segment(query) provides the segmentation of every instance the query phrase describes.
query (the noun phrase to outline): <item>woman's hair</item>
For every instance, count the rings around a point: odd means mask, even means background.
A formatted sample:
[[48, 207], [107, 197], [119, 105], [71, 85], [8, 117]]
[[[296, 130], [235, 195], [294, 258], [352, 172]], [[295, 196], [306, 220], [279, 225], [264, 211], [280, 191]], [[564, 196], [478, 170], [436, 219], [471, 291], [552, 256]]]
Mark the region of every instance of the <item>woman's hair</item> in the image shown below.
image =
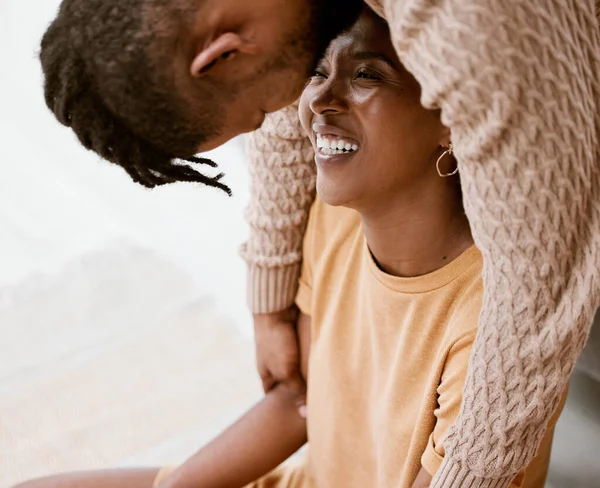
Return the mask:
[[[44, 87], [46, 103], [60, 123], [71, 128], [84, 146], [107, 160], [124, 168], [134, 181], [150, 188], [179, 181], [198, 182], [230, 193], [229, 188], [220, 181], [223, 173], [211, 178], [195, 169], [200, 165], [217, 166], [212, 160], [195, 157], [196, 148], [209, 138], [219, 133], [221, 124], [216, 107], [216, 93], [209, 81], [197, 81], [203, 89], [201, 101], [176, 89], [173, 61], [177, 44], [186, 29], [184, 18], [193, 16], [198, 2], [187, 0], [64, 0], [55, 19], [41, 40], [40, 58], [45, 79]], [[202, 110], [193, 109], [199, 105], [193, 102], [200, 102]]]

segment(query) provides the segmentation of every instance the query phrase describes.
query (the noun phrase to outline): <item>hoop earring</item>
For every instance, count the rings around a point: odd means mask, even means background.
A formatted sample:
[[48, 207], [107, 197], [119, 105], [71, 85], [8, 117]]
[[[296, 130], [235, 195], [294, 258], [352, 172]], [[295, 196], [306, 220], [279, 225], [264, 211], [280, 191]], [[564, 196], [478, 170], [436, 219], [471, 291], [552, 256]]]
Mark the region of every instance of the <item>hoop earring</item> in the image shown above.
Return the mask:
[[452, 143], [450, 143], [448, 149], [447, 149], [441, 154], [437, 160], [436, 165], [436, 169], [438, 173], [439, 176], [443, 178], [452, 176], [457, 174], [459, 170], [457, 165], [455, 170], [451, 172], [445, 174], [441, 172], [440, 167], [440, 163], [445, 156], [452, 156], [453, 154], [453, 148]]

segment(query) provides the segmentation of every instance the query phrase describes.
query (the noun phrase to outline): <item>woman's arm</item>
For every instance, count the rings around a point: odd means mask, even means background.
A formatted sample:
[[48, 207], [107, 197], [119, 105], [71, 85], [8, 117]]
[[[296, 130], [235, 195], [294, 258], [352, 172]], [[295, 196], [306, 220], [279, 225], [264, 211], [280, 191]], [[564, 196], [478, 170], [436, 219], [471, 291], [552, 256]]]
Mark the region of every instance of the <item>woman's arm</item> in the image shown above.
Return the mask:
[[[274, 469], [287, 459], [306, 443], [306, 421], [298, 412], [298, 405], [304, 400], [284, 386], [279, 386], [267, 394], [264, 399], [224, 432], [188, 460], [176, 471], [161, 483], [159, 488], [223, 488], [242, 487], [262, 477]], [[299, 321], [298, 330], [302, 359], [302, 371], [306, 376], [310, 344], [310, 318], [304, 315]]]
[[282, 387], [277, 387], [240, 419], [186, 462], [161, 484], [159, 488], [223, 488], [242, 487], [258, 479], [274, 469], [298, 450], [306, 441], [306, 421], [298, 414], [296, 395]]
[[600, 38], [594, 0], [566, 1], [555, 0], [389, 0], [384, 3], [395, 46], [402, 61], [422, 85], [422, 100], [427, 107], [442, 109], [442, 120], [451, 130], [460, 172], [466, 210], [476, 243], [484, 257], [484, 295], [479, 332], [473, 349], [461, 412], [446, 442], [446, 457], [431, 486], [436, 488], [483, 487], [503, 488], [533, 458], [585, 342], [600, 295], [600, 164], [600, 86], [596, 77], [600, 70]]

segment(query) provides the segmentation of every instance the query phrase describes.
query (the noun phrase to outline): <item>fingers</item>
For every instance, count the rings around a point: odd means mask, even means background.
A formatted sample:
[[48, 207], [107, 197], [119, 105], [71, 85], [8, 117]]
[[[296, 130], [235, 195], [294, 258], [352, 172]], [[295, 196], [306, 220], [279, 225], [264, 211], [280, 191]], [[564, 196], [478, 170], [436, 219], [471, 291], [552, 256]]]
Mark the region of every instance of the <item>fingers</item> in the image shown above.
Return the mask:
[[307, 407], [305, 404], [298, 406], [298, 412], [301, 417], [305, 419], [307, 418]]
[[306, 394], [300, 395], [296, 403], [298, 413], [302, 418], [306, 419], [307, 417], [307, 412], [306, 395], [304, 395]]
[[306, 419], [307, 415], [306, 398], [306, 384], [301, 374], [297, 368], [297, 366], [290, 368], [285, 368], [286, 375], [274, 375], [268, 370], [260, 370], [260, 375], [264, 392], [266, 394], [272, 390], [276, 386], [280, 384], [289, 389], [293, 394], [297, 396], [296, 404], [298, 413], [301, 417]]
[[305, 395], [306, 391], [306, 384], [302, 377], [301, 378], [300, 372], [296, 369], [292, 375], [287, 375], [284, 381], [287, 387], [289, 387], [291, 391], [298, 395]]
[[265, 394], [272, 390], [275, 386], [277, 383], [275, 379], [270, 373], [271, 372], [268, 371], [264, 372], [260, 372], [261, 382], [262, 380], [262, 386]]
[[306, 392], [306, 385], [300, 373], [297, 369], [293, 369], [293, 374], [288, 373], [284, 375], [274, 375], [269, 371], [260, 371], [260, 375], [263, 389], [266, 394], [273, 389], [278, 384], [283, 384], [295, 394], [299, 396], [304, 396]]

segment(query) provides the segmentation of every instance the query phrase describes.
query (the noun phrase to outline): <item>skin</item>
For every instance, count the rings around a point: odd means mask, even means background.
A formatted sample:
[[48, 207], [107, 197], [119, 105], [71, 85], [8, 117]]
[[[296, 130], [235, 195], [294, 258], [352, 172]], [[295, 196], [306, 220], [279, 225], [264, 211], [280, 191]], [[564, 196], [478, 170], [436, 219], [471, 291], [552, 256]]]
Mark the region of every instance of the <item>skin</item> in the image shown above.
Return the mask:
[[265, 394], [281, 383], [285, 383], [286, 387], [294, 391], [303, 399], [306, 387], [303, 377], [299, 372], [300, 356], [296, 326], [298, 312], [296, 307], [271, 314], [254, 314], [255, 341], [257, 366]]
[[285, 0], [257, 0], [249, 3], [236, 0], [204, 0], [199, 2], [195, 17], [177, 49], [173, 65], [177, 87], [200, 110], [207, 86], [215, 87], [223, 122], [219, 135], [198, 147], [198, 153], [214, 149], [237, 135], [255, 130], [261, 126], [267, 113], [274, 112], [296, 101], [303, 89], [307, 78], [329, 43], [339, 32], [353, 23], [360, 12], [361, 1], [355, 0]]

